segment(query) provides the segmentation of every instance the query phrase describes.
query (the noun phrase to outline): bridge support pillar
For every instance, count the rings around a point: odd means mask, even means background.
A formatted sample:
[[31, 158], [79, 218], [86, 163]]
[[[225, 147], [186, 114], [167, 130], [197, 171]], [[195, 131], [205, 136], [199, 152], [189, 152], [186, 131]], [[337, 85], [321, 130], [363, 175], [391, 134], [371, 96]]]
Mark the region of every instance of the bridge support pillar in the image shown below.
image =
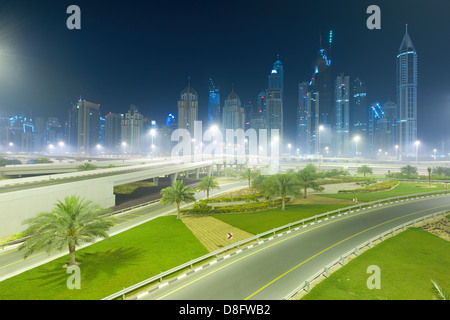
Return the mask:
[[197, 168], [195, 172], [195, 179], [199, 180], [197, 179], [201, 178], [199, 177], [200, 173], [200, 168]]
[[208, 174], [207, 172], [208, 177], [211, 177], [212, 173], [213, 166], [212, 165], [207, 167], [207, 170]]
[[154, 186], [158, 186], [159, 181], [159, 177], [155, 177], [154, 176], [153, 181]]
[[174, 184], [177, 178], [178, 174], [179, 173], [173, 173], [175, 174], [170, 174], [169, 176], [171, 181], [171, 185], [174, 186]]

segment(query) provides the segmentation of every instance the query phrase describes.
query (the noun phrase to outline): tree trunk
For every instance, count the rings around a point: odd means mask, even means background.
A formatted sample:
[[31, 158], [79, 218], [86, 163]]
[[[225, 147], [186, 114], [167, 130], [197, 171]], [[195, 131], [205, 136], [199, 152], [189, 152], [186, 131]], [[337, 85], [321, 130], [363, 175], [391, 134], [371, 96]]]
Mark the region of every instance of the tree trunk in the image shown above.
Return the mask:
[[69, 258], [70, 256], [69, 266], [76, 265], [75, 254], [75, 245], [69, 244]]
[[286, 198], [282, 197], [282, 210], [285, 210], [285, 199]]
[[304, 198], [307, 198], [307, 187], [305, 187], [304, 190]]
[[209, 197], [209, 189], [207, 189], [207, 200]]
[[180, 203], [177, 202], [177, 219], [180, 219]]

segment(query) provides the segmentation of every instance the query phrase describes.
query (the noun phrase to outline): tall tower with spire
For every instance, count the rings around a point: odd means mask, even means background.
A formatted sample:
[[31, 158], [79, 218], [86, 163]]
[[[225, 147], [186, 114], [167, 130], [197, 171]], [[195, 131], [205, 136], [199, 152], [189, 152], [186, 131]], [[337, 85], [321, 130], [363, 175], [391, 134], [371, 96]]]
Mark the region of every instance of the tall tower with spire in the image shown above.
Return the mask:
[[188, 86], [182, 91], [180, 95], [180, 99], [178, 102], [178, 129], [187, 129], [193, 136], [194, 132], [194, 122], [198, 120], [198, 95], [196, 91], [191, 87], [190, 78], [189, 79]]
[[399, 139], [398, 143], [400, 148], [400, 154], [406, 156], [412, 156], [416, 154], [417, 128], [417, 85], [418, 81], [417, 74], [417, 53], [408, 32], [408, 25], [406, 25], [406, 30], [397, 55], [396, 66], [396, 78], [397, 100], [399, 119], [399, 130], [398, 135]]

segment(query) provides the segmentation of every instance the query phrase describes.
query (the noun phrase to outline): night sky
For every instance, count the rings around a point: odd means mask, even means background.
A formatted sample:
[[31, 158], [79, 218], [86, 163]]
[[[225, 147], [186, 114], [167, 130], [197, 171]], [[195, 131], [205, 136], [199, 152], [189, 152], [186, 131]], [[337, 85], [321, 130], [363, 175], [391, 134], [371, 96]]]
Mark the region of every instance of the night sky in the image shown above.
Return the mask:
[[[450, 0], [342, 1], [245, 1], [151, 1], [101, 1], [97, 0], [45, 1], [0, 1], [0, 115], [32, 112], [32, 116], [55, 116], [64, 121], [71, 104], [81, 96], [86, 100], [101, 104], [102, 114], [110, 112], [125, 113], [131, 104], [138, 106], [146, 118], [162, 121], [169, 112], [176, 112], [177, 101], [191, 76], [191, 85], [199, 94], [199, 120], [206, 120], [208, 96], [208, 80], [210, 76], [221, 90], [223, 102], [233, 86], [242, 101], [249, 99], [256, 103], [257, 94], [267, 87], [267, 78], [278, 53], [285, 69], [285, 124], [287, 139], [294, 143], [298, 82], [310, 80], [319, 46], [319, 35], [326, 39], [331, 28], [334, 36], [332, 62], [334, 76], [343, 72], [353, 78], [358, 77], [366, 82], [369, 103], [376, 102], [385, 103], [389, 98], [395, 102], [395, 60], [407, 23], [409, 32], [418, 54], [418, 136], [426, 147], [435, 148], [443, 137], [450, 145], [450, 59]], [[366, 27], [367, 7], [374, 4], [381, 8], [381, 30], [370, 30]], [[81, 8], [81, 30], [67, 30], [67, 7], [74, 4]]]

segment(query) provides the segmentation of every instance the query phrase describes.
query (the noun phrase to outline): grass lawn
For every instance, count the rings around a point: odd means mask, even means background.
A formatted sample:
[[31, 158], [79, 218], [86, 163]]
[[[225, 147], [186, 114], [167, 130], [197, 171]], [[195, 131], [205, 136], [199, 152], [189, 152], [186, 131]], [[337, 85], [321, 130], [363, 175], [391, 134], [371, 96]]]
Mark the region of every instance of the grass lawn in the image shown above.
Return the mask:
[[442, 184], [432, 184], [431, 188], [427, 183], [422, 183], [400, 182], [398, 186], [391, 190], [385, 191], [376, 192], [368, 193], [360, 193], [334, 194], [318, 194], [324, 197], [329, 197], [337, 199], [346, 199], [350, 200], [354, 198], [358, 198], [358, 202], [367, 202], [399, 196], [402, 196], [410, 194], [429, 192], [436, 191], [445, 190], [444, 185]]
[[[364, 252], [357, 258], [352, 260], [343, 267], [318, 284], [306, 295], [301, 299], [308, 300], [430, 300], [435, 298], [432, 279], [448, 293], [450, 289], [450, 276], [448, 267], [450, 263], [450, 242], [442, 239], [421, 229], [411, 228], [377, 245], [373, 248]], [[380, 267], [380, 289], [368, 289], [366, 283], [371, 274], [367, 273], [367, 268], [372, 265]]]
[[257, 212], [225, 214], [217, 214], [212, 216], [218, 219], [233, 226], [241, 229], [255, 235], [261, 233], [271, 230], [271, 229], [285, 225], [289, 223], [298, 221], [308, 217], [334, 210], [351, 205], [352, 204], [312, 204], [300, 204], [286, 205], [286, 210], [284, 211], [279, 208], [270, 209]]
[[113, 293], [151, 277], [191, 260], [208, 253], [206, 249], [183, 223], [174, 216], [165, 216], [153, 220], [100, 242], [96, 243], [77, 252], [77, 261], [81, 263], [81, 289], [69, 290], [65, 284], [70, 275], [62, 267], [68, 260], [68, 255], [8, 279], [0, 282], [0, 300], [17, 299], [41, 300], [39, 299], [51, 300], [55, 299], [62, 300], [76, 299], [91, 300], [101, 299]]
[[154, 183], [149, 181], [138, 181], [132, 183], [116, 186], [114, 188], [114, 193], [125, 194], [130, 194], [134, 192], [137, 188], [142, 187], [149, 187], [154, 186]]

